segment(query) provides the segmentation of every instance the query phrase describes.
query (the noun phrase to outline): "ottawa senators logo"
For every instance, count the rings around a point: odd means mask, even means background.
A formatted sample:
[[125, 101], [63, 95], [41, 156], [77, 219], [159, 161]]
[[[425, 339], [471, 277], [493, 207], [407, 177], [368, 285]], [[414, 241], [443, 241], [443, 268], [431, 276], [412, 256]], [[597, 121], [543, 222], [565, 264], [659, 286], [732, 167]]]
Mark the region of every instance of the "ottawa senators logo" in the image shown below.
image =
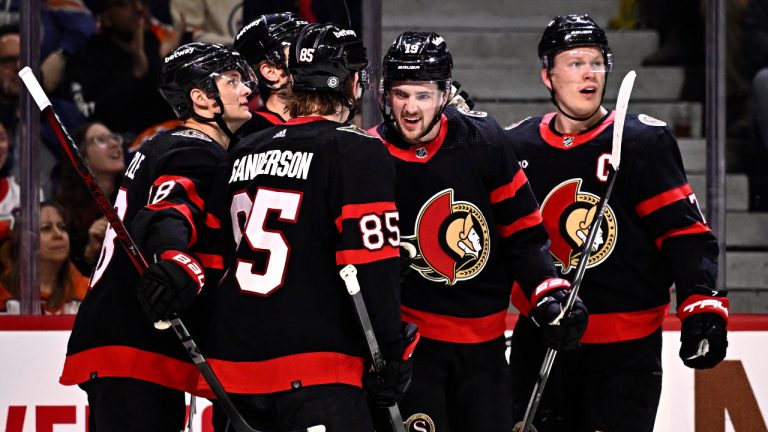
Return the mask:
[[[572, 179], [564, 182], [554, 188], [545, 199], [541, 207], [541, 211], [545, 226], [551, 240], [550, 250], [555, 259], [555, 264], [561, 268], [563, 274], [569, 273], [572, 268], [578, 265], [582, 252], [583, 245], [589, 233], [589, 229], [595, 217], [600, 198], [594, 195], [580, 190], [582, 179]], [[606, 259], [614, 249], [618, 234], [615, 214], [609, 205], [607, 205], [602, 223], [598, 228], [598, 232], [586, 268], [594, 267]]]
[[410, 266], [427, 279], [452, 285], [459, 281], [473, 278], [483, 269], [490, 255], [490, 242], [488, 225], [483, 215], [476, 206], [468, 202], [453, 202], [453, 189], [447, 189], [436, 194], [423, 205], [416, 220], [413, 236], [403, 237], [400, 241], [410, 244], [417, 252]]

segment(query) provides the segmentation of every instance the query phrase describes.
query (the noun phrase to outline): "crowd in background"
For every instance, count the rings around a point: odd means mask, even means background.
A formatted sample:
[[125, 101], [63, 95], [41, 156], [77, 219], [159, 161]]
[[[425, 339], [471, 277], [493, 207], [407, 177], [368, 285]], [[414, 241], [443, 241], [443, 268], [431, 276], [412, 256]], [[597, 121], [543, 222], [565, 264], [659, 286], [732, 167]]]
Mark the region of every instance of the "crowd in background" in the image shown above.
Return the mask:
[[[148, 138], [179, 123], [156, 89], [161, 58], [182, 44], [195, 40], [230, 45], [241, 25], [264, 13], [292, 10], [314, 22], [351, 23], [353, 28], [360, 30], [361, 1], [341, 3], [328, 0], [303, 1], [195, 0], [44, 0], [42, 7], [40, 57], [41, 81], [63, 123], [72, 133], [84, 158], [107, 196], [114, 197], [131, 154]], [[52, 130], [42, 123], [40, 141], [41, 228], [40, 266], [44, 313], [74, 313], [98, 254], [108, 224], [61, 153], [60, 146]], [[768, 211], [768, 176], [764, 167], [768, 152], [768, 121], [761, 121], [768, 113], [768, 19], [768, 0], [734, 0], [729, 3], [729, 46], [751, 47], [740, 51], [729, 50], [729, 104], [729, 135], [742, 136], [744, 168], [750, 178], [750, 210]], [[0, 22], [0, 313], [14, 312], [18, 306], [17, 222], [14, 213], [20, 206], [19, 177], [20, 117], [19, 100], [22, 87], [17, 75], [20, 68], [19, 0], [5, 0]], [[621, 13], [610, 24], [616, 28], [650, 28], [660, 32], [660, 49], [644, 61], [645, 66], [685, 66], [686, 80], [680, 100], [703, 102], [704, 12], [700, 1], [673, 2], [619, 0]], [[55, 252], [66, 249], [66, 261]], [[659, 7], [670, 9], [667, 13], [657, 13]]]

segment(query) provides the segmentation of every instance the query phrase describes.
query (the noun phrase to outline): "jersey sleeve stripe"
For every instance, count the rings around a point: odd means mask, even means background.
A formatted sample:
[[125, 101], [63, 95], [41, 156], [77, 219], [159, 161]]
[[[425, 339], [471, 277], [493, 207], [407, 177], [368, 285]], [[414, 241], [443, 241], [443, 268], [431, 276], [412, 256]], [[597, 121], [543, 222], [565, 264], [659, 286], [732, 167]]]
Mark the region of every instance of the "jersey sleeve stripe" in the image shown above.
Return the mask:
[[490, 200], [493, 205], [507, 199], [514, 197], [518, 190], [526, 184], [528, 180], [523, 170], [520, 168], [514, 176], [512, 181], [494, 190], [490, 194]]
[[181, 214], [185, 218], [190, 229], [190, 240], [187, 246], [190, 247], [197, 242], [197, 232], [196, 225], [194, 224], [191, 212], [188, 206], [164, 201], [159, 202], [146, 207], [146, 208], [153, 211], [159, 211], [171, 209], [175, 210]]
[[352, 250], [336, 251], [336, 262], [338, 265], [357, 264], [364, 264], [372, 262], [400, 256], [398, 248], [386, 246], [379, 250], [373, 251], [365, 249]]
[[672, 203], [686, 198], [693, 193], [692, 189], [688, 183], [684, 185], [676, 188], [659, 194], [643, 201], [636, 205], [636, 213], [641, 217], [643, 217], [659, 209]]
[[204, 222], [207, 227], [215, 229], [221, 228], [221, 223], [219, 219], [214, 215], [210, 213], [207, 213]]
[[667, 239], [676, 236], [688, 235], [701, 234], [710, 232], [710, 230], [707, 226], [700, 222], [697, 222], [687, 227], [677, 229], [673, 229], [667, 232], [655, 240], [656, 246], [660, 250], [663, 242]]
[[385, 201], [383, 202], [378, 202], [359, 204], [349, 204], [342, 207], [341, 215], [336, 219], [335, 223], [339, 232], [342, 232], [342, 222], [346, 219], [358, 219], [367, 214], [382, 214], [388, 211], [396, 211], [395, 203], [391, 201]]
[[223, 257], [221, 255], [213, 254], [195, 253], [200, 262], [205, 268], [216, 269], [224, 269]]
[[190, 201], [200, 209], [204, 209], [204, 202], [197, 192], [194, 183], [189, 179], [185, 177], [175, 176], [166, 176], [168, 175], [158, 177], [153, 184], [155, 187], [169, 181], [173, 181], [182, 186], [185, 190]]
[[537, 208], [531, 213], [518, 219], [511, 224], [505, 225], [497, 225], [500, 234], [504, 237], [508, 237], [521, 230], [535, 226], [543, 222], [543, 220]]

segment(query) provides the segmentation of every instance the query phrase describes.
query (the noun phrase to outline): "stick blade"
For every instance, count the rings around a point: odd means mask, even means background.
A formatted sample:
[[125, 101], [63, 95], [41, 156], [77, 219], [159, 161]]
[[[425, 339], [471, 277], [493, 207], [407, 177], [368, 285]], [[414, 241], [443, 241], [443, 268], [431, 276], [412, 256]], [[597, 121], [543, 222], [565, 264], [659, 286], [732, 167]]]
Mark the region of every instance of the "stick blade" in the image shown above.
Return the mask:
[[623, 79], [618, 94], [615, 112], [612, 148], [610, 163], [616, 171], [619, 169], [624, 125], [628, 107], [629, 100], [637, 73], [633, 70], [627, 73]]

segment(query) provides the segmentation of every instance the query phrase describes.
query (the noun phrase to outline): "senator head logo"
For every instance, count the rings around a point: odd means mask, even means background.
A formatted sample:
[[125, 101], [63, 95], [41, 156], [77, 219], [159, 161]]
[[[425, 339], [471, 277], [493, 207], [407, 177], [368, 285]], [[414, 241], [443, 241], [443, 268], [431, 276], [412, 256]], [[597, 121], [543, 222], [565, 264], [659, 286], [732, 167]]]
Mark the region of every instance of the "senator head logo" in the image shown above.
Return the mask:
[[[541, 211], [544, 223], [551, 240], [550, 250], [555, 260], [555, 264], [561, 268], [563, 274], [567, 274], [579, 263], [582, 253], [583, 246], [589, 234], [589, 230], [595, 218], [600, 197], [580, 190], [582, 179], [572, 179], [564, 182], [555, 187], [547, 196], [541, 206]], [[586, 268], [594, 267], [609, 257], [615, 246], [618, 233], [615, 213], [608, 204], [605, 210], [604, 218], [598, 230]]]
[[452, 189], [447, 189], [436, 194], [423, 205], [415, 222], [414, 235], [402, 237], [401, 241], [412, 245], [417, 252], [410, 266], [427, 279], [452, 285], [459, 281], [469, 279], [477, 275], [485, 266], [490, 255], [490, 241], [488, 223], [478, 208], [470, 202], [454, 201]]

